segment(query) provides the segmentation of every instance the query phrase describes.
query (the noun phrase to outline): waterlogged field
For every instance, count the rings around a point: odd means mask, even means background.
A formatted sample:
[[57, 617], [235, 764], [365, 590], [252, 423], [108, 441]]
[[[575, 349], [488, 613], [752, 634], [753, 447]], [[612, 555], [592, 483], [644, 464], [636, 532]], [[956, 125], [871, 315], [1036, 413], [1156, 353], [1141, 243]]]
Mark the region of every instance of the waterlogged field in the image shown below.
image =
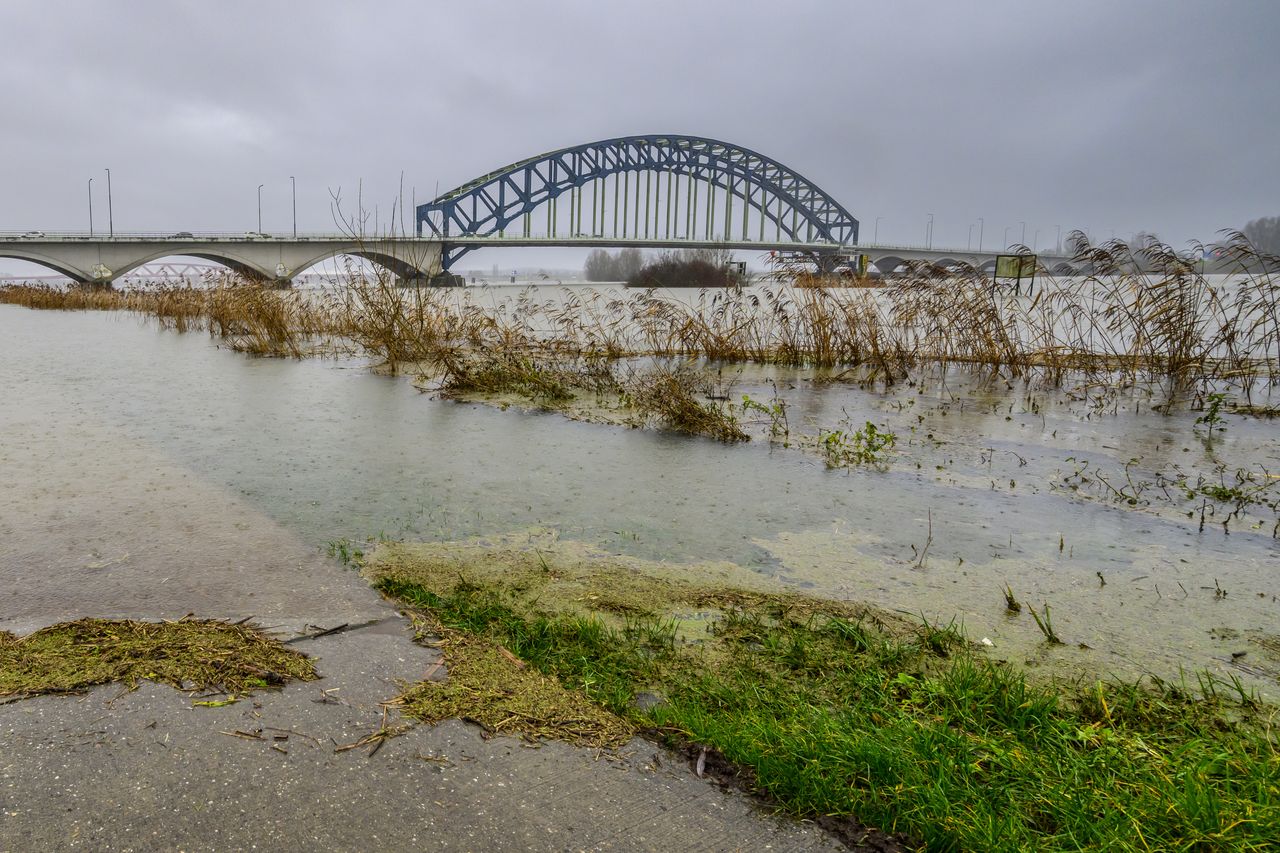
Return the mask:
[[[1036, 293], [992, 293], [981, 281], [920, 271], [880, 289], [816, 290], [764, 284], [737, 292], [672, 293], [566, 288], [417, 291], [353, 277], [321, 292], [277, 292], [240, 284], [114, 292], [9, 288], [0, 305], [0, 466], [0, 566], [36, 590], [2, 613], [0, 628], [20, 632], [52, 600], [75, 612], [131, 616], [119, 602], [153, 584], [179, 585], [199, 614], [205, 573], [261, 560], [268, 527], [369, 571], [385, 593], [434, 611], [460, 667], [500, 698], [503, 657], [477, 641], [499, 642], [612, 712], [583, 742], [608, 743], [649, 724], [717, 748], [797, 814], [853, 812], [938, 846], [989, 846], [993, 839], [1104, 845], [1148, 830], [1156, 840], [1265, 847], [1275, 769], [1274, 742], [1248, 733], [1215, 754], [1223, 720], [1186, 697], [1228, 698], [1244, 716], [1280, 698], [1280, 462], [1276, 288], [1266, 275], [1140, 277], [1121, 273], [1038, 283]], [[505, 570], [561, 589], [570, 622], [525, 621], [524, 603], [500, 591]], [[897, 793], [870, 786], [848, 801], [831, 778], [880, 760]], [[468, 697], [428, 686], [403, 698], [408, 715], [429, 721]], [[1107, 751], [1135, 797], [1114, 801], [1092, 762]], [[398, 543], [429, 564], [458, 572], [380, 571]], [[788, 756], [816, 752], [803, 771], [749, 733], [770, 719]], [[578, 701], [522, 669], [532, 699], [570, 708]], [[1020, 805], [1006, 818], [985, 774], [997, 772]], [[656, 596], [669, 596], [676, 622], [643, 623]], [[695, 656], [720, 653], [733, 665], [703, 680]], [[774, 705], [721, 698], [765, 685]], [[1070, 683], [1064, 703], [1021, 682]], [[110, 554], [94, 548], [94, 525], [114, 527]], [[640, 712], [630, 703], [653, 690], [667, 698]], [[1096, 685], [1142, 679], [1151, 694]], [[220, 547], [197, 554], [180, 543], [217, 539]], [[672, 595], [673, 584], [721, 591]], [[605, 621], [572, 621], [582, 608]]]

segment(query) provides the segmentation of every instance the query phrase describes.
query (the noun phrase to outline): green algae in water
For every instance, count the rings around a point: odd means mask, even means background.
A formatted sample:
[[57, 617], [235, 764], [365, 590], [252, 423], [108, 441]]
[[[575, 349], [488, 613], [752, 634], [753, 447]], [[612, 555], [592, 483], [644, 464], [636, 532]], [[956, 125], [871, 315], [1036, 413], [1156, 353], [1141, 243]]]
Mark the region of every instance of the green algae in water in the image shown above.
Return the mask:
[[278, 687], [291, 680], [314, 680], [317, 676], [313, 662], [305, 655], [247, 625], [211, 620], [187, 619], [172, 622], [86, 619], [49, 626], [24, 637], [0, 631], [0, 696], [33, 696], [43, 694], [78, 692], [99, 684], [122, 683], [133, 689], [143, 679], [190, 691], [216, 690], [225, 693], [241, 693], [255, 689]]
[[450, 595], [462, 584], [495, 590], [514, 610], [548, 616], [591, 617], [617, 629], [637, 620], [656, 619], [673, 623], [681, 641], [697, 641], [709, 637], [709, 629], [726, 611], [750, 604], [857, 619], [870, 618], [901, 633], [912, 630], [909, 620], [861, 604], [799, 595], [779, 581], [729, 562], [667, 563], [611, 554], [584, 543], [561, 540], [550, 530], [537, 529], [502, 536], [441, 543], [382, 543], [366, 557], [361, 571], [375, 585], [387, 579], [414, 584], [439, 596]]

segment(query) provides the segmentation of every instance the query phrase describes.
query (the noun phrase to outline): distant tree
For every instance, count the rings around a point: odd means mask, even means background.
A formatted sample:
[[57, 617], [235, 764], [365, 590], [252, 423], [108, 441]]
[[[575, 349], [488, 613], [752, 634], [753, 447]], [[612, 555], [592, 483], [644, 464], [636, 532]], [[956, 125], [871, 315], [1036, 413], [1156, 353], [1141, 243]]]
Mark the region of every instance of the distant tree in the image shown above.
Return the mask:
[[723, 259], [713, 262], [703, 252], [719, 250], [683, 250], [673, 253], [665, 253], [646, 265], [627, 280], [628, 286], [648, 288], [675, 288], [682, 287], [705, 288], [736, 287], [742, 284], [737, 275]]
[[1243, 228], [1243, 233], [1254, 246], [1259, 251], [1275, 254], [1280, 254], [1280, 217], [1265, 217], [1249, 221]]
[[694, 248], [677, 250], [674, 256], [677, 260], [685, 262], [701, 261], [716, 267], [727, 267], [735, 260], [732, 251], [725, 247], [712, 247], [708, 248]]
[[626, 248], [613, 255], [602, 249], [591, 250], [584, 265], [584, 276], [586, 280], [594, 282], [625, 281], [630, 279], [645, 266], [645, 258], [638, 248]]
[[594, 249], [589, 253], [584, 266], [584, 275], [587, 281], [595, 282], [616, 281], [620, 279], [616, 274], [616, 266], [614, 258], [606, 251], [602, 249]]
[[641, 251], [636, 248], [626, 248], [619, 251], [615, 259], [617, 277], [613, 280], [628, 281], [636, 275], [645, 265], [645, 259]]
[[1158, 238], [1152, 233], [1140, 230], [1134, 234], [1132, 238], [1128, 241], [1128, 245], [1131, 251], [1135, 253], [1139, 252], [1148, 247], [1153, 241], [1158, 242]]

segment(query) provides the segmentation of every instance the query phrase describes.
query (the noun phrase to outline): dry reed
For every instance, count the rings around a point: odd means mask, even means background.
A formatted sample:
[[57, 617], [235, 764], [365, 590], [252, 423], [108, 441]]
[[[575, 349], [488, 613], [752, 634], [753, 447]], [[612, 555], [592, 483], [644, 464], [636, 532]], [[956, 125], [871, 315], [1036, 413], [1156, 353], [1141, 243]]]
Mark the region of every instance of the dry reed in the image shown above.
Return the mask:
[[[201, 283], [124, 291], [16, 285], [0, 288], [0, 302], [65, 310], [128, 310], [155, 317], [165, 327], [183, 331], [206, 329], [238, 349], [257, 354], [302, 356], [326, 343], [374, 357], [393, 372], [430, 366], [446, 375], [446, 385], [460, 390], [481, 385], [523, 384], [539, 395], [560, 393], [545, 381], [576, 360], [664, 357], [851, 368], [861, 379], [893, 383], [926, 366], [957, 363], [1054, 385], [1072, 378], [1112, 388], [1155, 387], [1172, 400], [1202, 398], [1210, 387], [1234, 389], [1247, 406], [1258, 389], [1280, 383], [1280, 291], [1270, 272], [1278, 260], [1255, 251], [1240, 234], [1229, 234], [1218, 250], [1229, 277], [1207, 277], [1199, 264], [1153, 239], [1136, 250], [1119, 241], [1092, 246], [1077, 232], [1071, 236], [1079, 275], [1059, 278], [1040, 270], [1033, 295], [994, 285], [990, 275], [963, 265], [946, 269], [913, 263], [875, 287], [817, 287], [812, 273], [798, 267], [779, 267], [774, 284], [745, 289], [718, 289], [683, 295], [644, 290], [624, 295], [565, 289], [554, 298], [532, 287], [513, 298], [497, 298], [492, 291], [401, 287], [389, 273], [347, 266], [330, 289], [315, 293], [267, 289], [226, 276]], [[581, 364], [566, 369], [581, 375]]]

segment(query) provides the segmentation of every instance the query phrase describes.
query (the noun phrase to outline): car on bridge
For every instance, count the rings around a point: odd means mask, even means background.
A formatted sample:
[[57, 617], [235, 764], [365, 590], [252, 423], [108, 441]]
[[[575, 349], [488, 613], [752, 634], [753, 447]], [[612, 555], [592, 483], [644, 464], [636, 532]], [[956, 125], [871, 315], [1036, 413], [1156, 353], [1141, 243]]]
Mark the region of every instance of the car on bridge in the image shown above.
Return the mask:
[[186, 231], [182, 231], [169, 235], [169, 239], [193, 239], [193, 233]]

